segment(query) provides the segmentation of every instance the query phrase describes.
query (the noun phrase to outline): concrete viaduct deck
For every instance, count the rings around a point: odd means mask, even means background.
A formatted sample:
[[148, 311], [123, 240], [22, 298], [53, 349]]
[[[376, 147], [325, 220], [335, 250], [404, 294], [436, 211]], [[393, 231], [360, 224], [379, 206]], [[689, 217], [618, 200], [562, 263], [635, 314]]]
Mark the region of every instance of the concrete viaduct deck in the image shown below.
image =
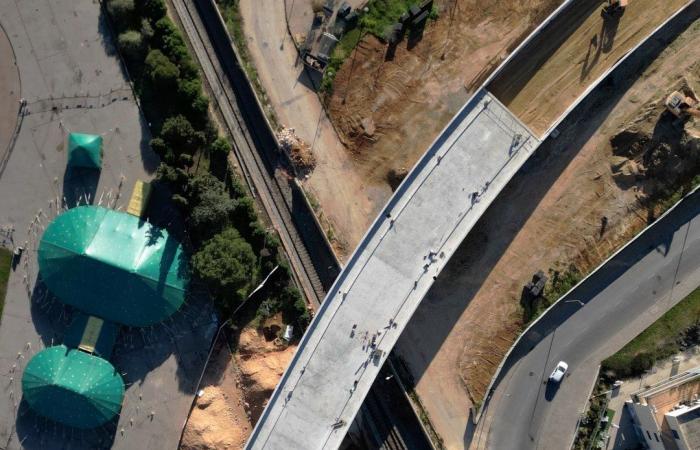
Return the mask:
[[389, 352], [437, 276], [464, 238], [497, 195], [538, 146], [540, 141], [494, 97], [482, 89], [461, 110], [405, 180], [370, 229], [330, 291], [301, 342], [296, 354], [282, 378], [249, 441], [248, 448], [338, 448]]
[[[299, 345], [295, 355], [272, 395], [247, 444], [246, 449], [334, 449], [338, 448], [382, 366], [401, 333], [442, 269], [472, 228], [510, 180], [558, 124], [609, 74], [631, 54], [694, 1], [690, 1], [631, 49], [594, 82], [578, 98], [542, 136], [536, 135], [482, 86], [443, 131], [406, 178], [369, 230], [330, 290]], [[511, 59], [576, 0], [565, 0], [503, 63], [483, 85], [487, 85]]]

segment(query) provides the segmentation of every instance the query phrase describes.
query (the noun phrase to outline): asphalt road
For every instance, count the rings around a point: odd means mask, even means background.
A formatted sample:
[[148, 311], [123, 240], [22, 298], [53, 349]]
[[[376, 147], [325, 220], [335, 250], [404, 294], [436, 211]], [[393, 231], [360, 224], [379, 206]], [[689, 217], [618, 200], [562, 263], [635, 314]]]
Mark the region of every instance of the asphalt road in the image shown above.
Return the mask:
[[[500, 450], [517, 449], [568, 449], [573, 439], [578, 417], [586, 402], [602, 360], [618, 350], [699, 285], [700, 277], [700, 194], [694, 194], [604, 266], [552, 309], [545, 318], [526, 334], [507, 362], [482, 422], [483, 429], [477, 431], [473, 444], [478, 448], [486, 447]], [[569, 363], [569, 372], [558, 388], [546, 385], [546, 378], [560, 359]]]

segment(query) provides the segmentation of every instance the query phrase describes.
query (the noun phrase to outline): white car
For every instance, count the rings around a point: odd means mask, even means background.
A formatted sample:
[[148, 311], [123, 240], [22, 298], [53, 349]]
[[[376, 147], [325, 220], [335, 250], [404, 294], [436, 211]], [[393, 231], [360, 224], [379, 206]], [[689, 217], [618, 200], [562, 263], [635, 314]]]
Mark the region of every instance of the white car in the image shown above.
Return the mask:
[[560, 383], [568, 369], [568, 364], [563, 361], [560, 361], [554, 370], [551, 374], [549, 378], [549, 382]]

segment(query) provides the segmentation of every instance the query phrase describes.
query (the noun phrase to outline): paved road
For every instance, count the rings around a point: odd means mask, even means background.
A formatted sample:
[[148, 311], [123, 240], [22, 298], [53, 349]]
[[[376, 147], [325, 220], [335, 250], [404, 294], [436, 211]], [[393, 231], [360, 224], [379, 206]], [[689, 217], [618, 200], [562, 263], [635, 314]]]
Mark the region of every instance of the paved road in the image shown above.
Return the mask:
[[[600, 361], [618, 350], [700, 284], [700, 192], [688, 198], [672, 212], [609, 262], [568, 296], [525, 336], [515, 351], [515, 363], [505, 370], [484, 418], [484, 429], [477, 433], [475, 440], [477, 448], [486, 447], [500, 450], [517, 449], [567, 449], [572, 442], [578, 417], [586, 401], [596, 376]], [[543, 382], [560, 359], [569, 363], [569, 374], [558, 389], [548, 386]]]

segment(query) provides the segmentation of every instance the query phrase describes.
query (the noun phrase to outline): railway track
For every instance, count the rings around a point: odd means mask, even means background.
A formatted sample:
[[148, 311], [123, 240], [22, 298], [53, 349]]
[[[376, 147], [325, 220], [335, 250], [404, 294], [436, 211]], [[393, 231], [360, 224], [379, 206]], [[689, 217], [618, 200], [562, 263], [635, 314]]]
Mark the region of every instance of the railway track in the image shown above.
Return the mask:
[[[297, 228], [302, 227], [309, 233], [322, 233], [314, 223], [310, 223], [308, 215], [313, 212], [299, 210], [299, 194], [294, 192], [295, 186], [290, 186], [285, 163], [279, 156], [279, 151], [267, 123], [259, 123], [252, 127], [250, 122], [259, 118], [250, 117], [250, 108], [259, 108], [258, 104], [250, 105], [255, 100], [242, 98], [240, 85], [248, 81], [239, 79], [244, 75], [239, 67], [227, 35], [222, 36], [215, 22], [220, 20], [214, 5], [207, 0], [198, 1], [196, 5], [190, 0], [171, 0], [178, 17], [205, 75], [205, 79], [213, 94], [213, 100], [220, 112], [225, 126], [233, 142], [234, 153], [250, 191], [259, 199], [280, 237], [291, 264], [294, 277], [314, 308], [322, 302], [326, 292], [339, 270], [334, 257], [326, 255], [317, 256], [316, 264]], [[319, 271], [323, 271], [323, 276], [319, 276]], [[316, 252], [324, 250], [317, 247]], [[222, 67], [222, 62], [229, 67]], [[202, 30], [207, 30], [204, 36]]]
[[[295, 277], [314, 307], [320, 305], [339, 271], [340, 267], [307, 205], [298, 186], [286, 184], [287, 174], [275, 169], [285, 165], [285, 161], [280, 161], [277, 145], [272, 136], [266, 136], [270, 130], [266, 122], [251, 126], [246, 120], [246, 114], [239, 105], [241, 94], [249, 84], [236, 91], [234, 85], [248, 82], [238, 63], [227, 34], [216, 26], [221, 22], [212, 0], [170, 0], [193, 48], [222, 117], [226, 128], [234, 143], [234, 153], [249, 189], [260, 201], [279, 234], [290, 260]], [[368, 398], [368, 405], [362, 409], [373, 429], [372, 438], [366, 444], [384, 450], [405, 450], [411, 447], [405, 444], [403, 434], [417, 450], [430, 448], [424, 436], [408, 436], [389, 413], [394, 403], [404, 397], [395, 391], [388, 397], [377, 385]], [[409, 420], [404, 419], [409, 428], [416, 428], [418, 419], [414, 416]], [[257, 101], [248, 98], [249, 106], [261, 114]], [[307, 232], [303, 238], [298, 231]], [[403, 410], [408, 406], [401, 404]], [[308, 250], [315, 251], [313, 256]], [[228, 66], [222, 68], [222, 62]]]

